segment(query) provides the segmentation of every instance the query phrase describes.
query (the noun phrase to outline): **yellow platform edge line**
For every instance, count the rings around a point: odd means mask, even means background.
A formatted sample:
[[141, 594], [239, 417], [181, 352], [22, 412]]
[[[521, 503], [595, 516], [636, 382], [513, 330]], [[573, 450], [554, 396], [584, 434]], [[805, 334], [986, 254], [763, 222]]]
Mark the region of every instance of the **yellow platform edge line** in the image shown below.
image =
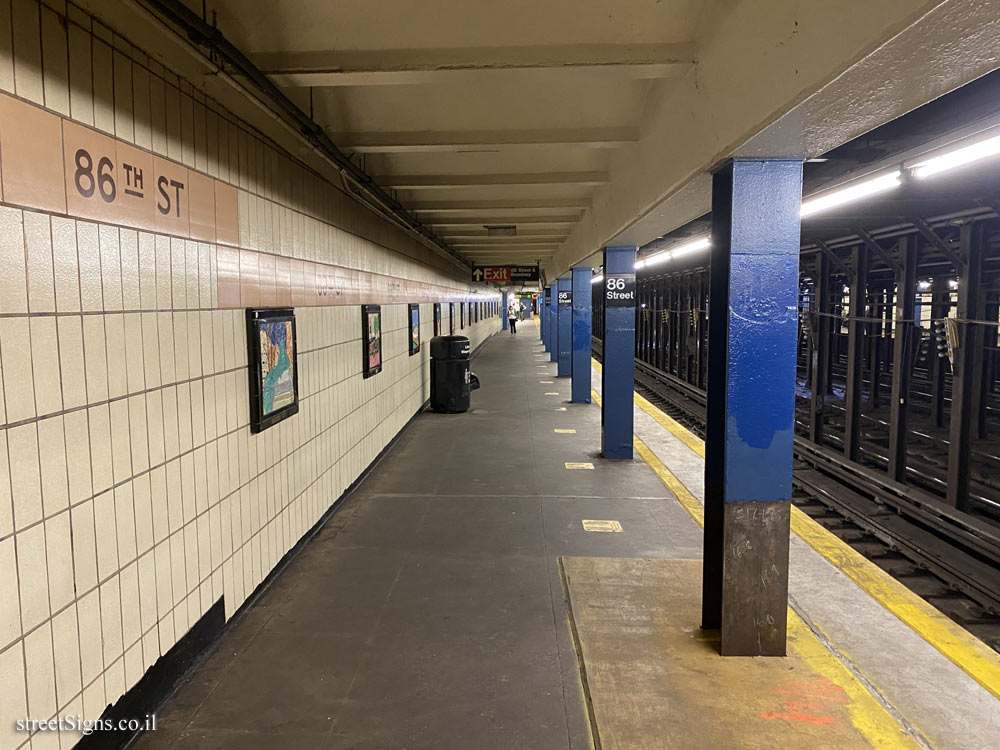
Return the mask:
[[[883, 750], [906, 748], [910, 750], [920, 747], [914, 739], [841, 661], [828, 650], [790, 606], [787, 610], [788, 644], [813, 673], [828, 680], [841, 688], [848, 699], [847, 707], [852, 725], [876, 748]], [[700, 526], [704, 527], [703, 507], [679, 480], [648, 447], [640, 438], [634, 435], [634, 447], [639, 455], [673, 493], [684, 508]]]
[[[814, 673], [841, 687], [849, 700], [848, 709], [852, 724], [875, 748], [887, 750], [891, 748], [918, 748], [917, 743], [846, 667], [841, 661], [831, 654], [795, 612], [788, 607], [788, 623], [789, 645]], [[643, 460], [675, 495], [682, 506], [700, 526], [704, 526], [703, 507], [680, 480], [674, 475], [640, 438], [634, 435], [634, 447]], [[599, 404], [601, 398], [594, 392], [591, 397]]]
[[919, 748], [918, 743], [857, 678], [844, 663], [830, 652], [790, 606], [787, 611], [788, 642], [796, 653], [814, 673], [841, 687], [848, 700], [847, 707], [851, 722], [858, 731], [878, 750], [893, 748]]
[[[906, 587], [793, 505], [791, 516], [791, 530], [824, 558], [974, 680], [995, 697], [1000, 699], [1000, 656], [984, 643]], [[698, 455], [704, 458], [704, 442], [636, 392], [633, 399], [640, 408]], [[600, 364], [594, 361], [596, 368], [601, 371]], [[678, 493], [664, 481], [673, 493]], [[693, 497], [685, 488], [684, 493]]]

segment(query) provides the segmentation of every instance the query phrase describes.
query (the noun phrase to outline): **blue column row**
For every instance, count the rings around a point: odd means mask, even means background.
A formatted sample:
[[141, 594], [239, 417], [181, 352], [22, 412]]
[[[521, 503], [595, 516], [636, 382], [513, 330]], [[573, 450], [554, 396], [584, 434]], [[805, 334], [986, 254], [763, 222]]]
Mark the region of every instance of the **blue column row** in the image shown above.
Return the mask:
[[[544, 344], [545, 340], [545, 319], [542, 315], [538, 315], [538, 336]], [[545, 290], [543, 289], [538, 294], [538, 307], [539, 313], [546, 308], [544, 306], [545, 302]]]
[[603, 320], [604, 338], [602, 380], [602, 456], [611, 459], [631, 459], [633, 455], [633, 409], [636, 287], [635, 270], [636, 246], [606, 247], [604, 253], [604, 291]]
[[557, 376], [562, 377], [569, 377], [572, 371], [572, 279], [568, 277], [558, 279], [557, 283], [558, 357], [558, 363]]
[[502, 307], [501, 313], [502, 325], [502, 330], [507, 331], [509, 326], [507, 314], [508, 302], [508, 296], [505, 290], [502, 294], [502, 299], [501, 303]]
[[572, 270], [572, 402], [577, 403], [591, 403], [591, 326], [592, 309], [591, 289], [592, 269], [587, 267]]
[[548, 334], [549, 336], [547, 310], [549, 289], [546, 286], [541, 292], [539, 296], [538, 311], [540, 335], [546, 351], [548, 351], [549, 347]]
[[548, 316], [549, 314], [549, 346], [550, 362], [558, 362], [558, 332], [557, 309], [557, 281], [550, 288]]

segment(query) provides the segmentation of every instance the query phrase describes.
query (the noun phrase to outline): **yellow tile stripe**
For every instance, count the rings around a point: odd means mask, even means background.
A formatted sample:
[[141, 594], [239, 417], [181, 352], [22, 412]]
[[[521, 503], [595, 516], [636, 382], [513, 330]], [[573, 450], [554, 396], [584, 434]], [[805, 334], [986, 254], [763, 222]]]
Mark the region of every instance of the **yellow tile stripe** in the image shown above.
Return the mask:
[[[806, 543], [877, 601], [995, 697], [1000, 699], [1000, 656], [974, 636], [798, 509], [792, 507], [791, 528]], [[634, 394], [635, 404], [702, 458], [705, 454], [703, 441], [638, 394]], [[677, 497], [699, 523], [703, 524], [679, 496]], [[678, 492], [664, 480], [676, 496]], [[600, 363], [594, 363], [600, 372]]]

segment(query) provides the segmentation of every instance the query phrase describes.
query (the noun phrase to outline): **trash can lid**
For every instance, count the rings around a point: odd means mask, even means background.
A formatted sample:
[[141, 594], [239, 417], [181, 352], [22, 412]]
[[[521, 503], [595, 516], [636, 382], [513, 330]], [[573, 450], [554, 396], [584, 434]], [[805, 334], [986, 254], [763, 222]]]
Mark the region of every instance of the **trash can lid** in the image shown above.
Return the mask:
[[450, 335], [433, 337], [430, 342], [430, 357], [438, 359], [468, 358], [471, 351], [470, 343], [468, 337], [459, 335]]

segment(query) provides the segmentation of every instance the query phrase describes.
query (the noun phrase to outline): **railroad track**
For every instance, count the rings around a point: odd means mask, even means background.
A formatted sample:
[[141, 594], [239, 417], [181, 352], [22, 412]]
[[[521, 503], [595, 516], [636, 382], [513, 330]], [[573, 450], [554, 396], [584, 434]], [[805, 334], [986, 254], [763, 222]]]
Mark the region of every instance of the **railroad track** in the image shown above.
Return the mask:
[[[892, 481], [876, 469], [845, 460], [839, 452], [797, 436], [795, 443], [794, 492], [792, 500], [796, 506], [842, 540], [996, 650], [1000, 652], [1000, 526], [955, 510], [928, 492]], [[705, 391], [636, 359], [635, 387], [650, 401], [703, 438], [704, 434]], [[594, 339], [594, 355], [601, 358], [600, 340]]]

